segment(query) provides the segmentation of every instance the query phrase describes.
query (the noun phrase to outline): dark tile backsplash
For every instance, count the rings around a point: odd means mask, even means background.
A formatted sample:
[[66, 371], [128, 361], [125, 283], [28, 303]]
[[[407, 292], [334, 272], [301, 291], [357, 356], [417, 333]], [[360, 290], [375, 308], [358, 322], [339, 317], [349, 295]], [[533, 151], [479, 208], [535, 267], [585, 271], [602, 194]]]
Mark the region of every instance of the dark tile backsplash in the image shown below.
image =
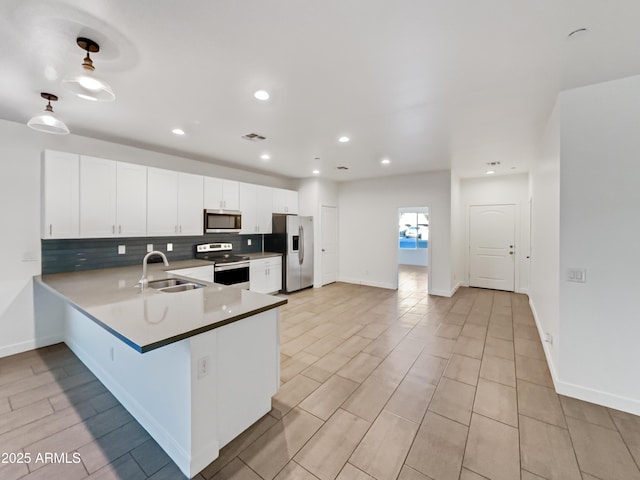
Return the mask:
[[[263, 243], [262, 235], [215, 234], [208, 234], [199, 236], [161, 237], [138, 237], [118, 238], [41, 240], [42, 258], [42, 274], [49, 274], [63, 272], [115, 267], [140, 264], [147, 251], [147, 244], [153, 244], [153, 248], [166, 254], [169, 262], [194, 258], [194, 246], [203, 243], [232, 243], [234, 253], [244, 253], [261, 252]], [[118, 245], [126, 245], [126, 254], [118, 254]], [[167, 243], [173, 243], [173, 252], [167, 252]], [[161, 261], [160, 257], [152, 257], [149, 261]], [[246, 245], [251, 238], [251, 246]]]

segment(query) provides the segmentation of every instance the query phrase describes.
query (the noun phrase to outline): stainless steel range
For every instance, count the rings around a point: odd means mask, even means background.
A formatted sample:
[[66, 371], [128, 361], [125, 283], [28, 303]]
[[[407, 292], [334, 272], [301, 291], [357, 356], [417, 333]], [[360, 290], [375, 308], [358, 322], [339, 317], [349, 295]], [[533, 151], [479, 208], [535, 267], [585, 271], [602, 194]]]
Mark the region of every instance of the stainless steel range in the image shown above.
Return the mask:
[[249, 275], [250, 267], [249, 257], [240, 255], [236, 255], [232, 253], [232, 244], [228, 243], [209, 243], [207, 244], [196, 245], [195, 257], [199, 259], [206, 260], [214, 262], [214, 282], [238, 288], [246, 289], [250, 289], [250, 279]]

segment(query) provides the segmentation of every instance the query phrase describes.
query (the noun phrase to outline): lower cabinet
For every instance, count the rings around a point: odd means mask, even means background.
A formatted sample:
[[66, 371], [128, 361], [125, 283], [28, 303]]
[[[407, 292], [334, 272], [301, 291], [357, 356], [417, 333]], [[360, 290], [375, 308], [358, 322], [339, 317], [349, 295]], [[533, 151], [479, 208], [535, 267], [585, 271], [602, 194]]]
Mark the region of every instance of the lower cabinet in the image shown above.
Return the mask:
[[282, 290], [282, 257], [279, 256], [260, 259], [255, 259], [250, 261], [250, 290], [259, 293], [274, 293]]

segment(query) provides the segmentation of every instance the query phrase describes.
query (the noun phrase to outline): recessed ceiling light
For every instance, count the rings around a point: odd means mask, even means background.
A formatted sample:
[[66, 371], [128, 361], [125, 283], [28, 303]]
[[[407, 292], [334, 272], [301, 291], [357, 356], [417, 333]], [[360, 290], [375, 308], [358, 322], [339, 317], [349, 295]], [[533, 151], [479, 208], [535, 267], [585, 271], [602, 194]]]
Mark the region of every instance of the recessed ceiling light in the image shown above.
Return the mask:
[[269, 154], [262, 154], [260, 158], [263, 160], [270, 160], [270, 158], [271, 158]]
[[270, 97], [269, 93], [267, 91], [263, 90], [257, 90], [254, 94], [254, 96], [256, 99], [264, 101], [269, 99]]
[[491, 170], [487, 171], [484, 173], [488, 175], [495, 174], [495, 171]]
[[320, 173], [320, 171], [316, 169], [317, 170], [313, 170], [312, 172], [315, 176], [316, 175]]
[[172, 130], [172, 133], [176, 135], [184, 135], [185, 133], [182, 129], [178, 128], [176, 128]]
[[337, 140], [341, 143], [346, 143], [350, 141], [350, 138], [346, 136], [342, 136]]
[[383, 165], [387, 165], [391, 163], [390, 160], [385, 158], [386, 159], [382, 159], [381, 162]]

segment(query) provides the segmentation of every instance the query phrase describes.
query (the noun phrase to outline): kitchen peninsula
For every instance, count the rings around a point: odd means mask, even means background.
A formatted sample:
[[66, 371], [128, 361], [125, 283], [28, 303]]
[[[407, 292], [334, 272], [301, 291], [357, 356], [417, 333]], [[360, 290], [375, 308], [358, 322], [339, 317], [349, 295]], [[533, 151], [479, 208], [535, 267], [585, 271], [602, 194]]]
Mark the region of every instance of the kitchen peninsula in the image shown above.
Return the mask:
[[[39, 300], [36, 304], [36, 315], [64, 323], [64, 342], [116, 397], [160, 445], [188, 477], [194, 476], [216, 458], [220, 449], [270, 410], [272, 397], [279, 387], [279, 307], [287, 303], [285, 299], [197, 280], [202, 287], [175, 293], [147, 287], [142, 291], [137, 285], [142, 270], [139, 266], [46, 275], [36, 279]], [[197, 260], [171, 262], [170, 268], [160, 264], [149, 264], [148, 278], [150, 282], [181, 276], [167, 271], [212, 264]]]

